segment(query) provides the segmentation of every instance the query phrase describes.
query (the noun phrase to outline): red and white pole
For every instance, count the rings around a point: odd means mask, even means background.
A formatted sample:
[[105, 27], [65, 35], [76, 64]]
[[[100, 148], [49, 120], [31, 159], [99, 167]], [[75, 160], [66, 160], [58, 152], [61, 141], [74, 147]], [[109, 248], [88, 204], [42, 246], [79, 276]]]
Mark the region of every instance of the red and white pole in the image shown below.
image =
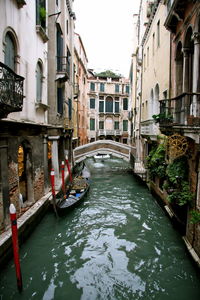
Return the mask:
[[50, 172], [51, 178], [51, 182], [52, 192], [52, 196], [55, 197], [55, 174], [54, 169], [51, 169], [51, 174]]
[[69, 175], [69, 180], [71, 184], [72, 182], [72, 175], [69, 162], [67, 156], [66, 157], [66, 163]]
[[62, 186], [63, 194], [65, 194], [65, 175], [64, 177], [65, 173], [64, 175], [65, 171], [65, 166], [64, 161], [62, 161], [61, 166], [62, 180]]
[[12, 233], [12, 239], [13, 251], [15, 267], [16, 272], [17, 284], [18, 289], [21, 293], [23, 287], [22, 282], [22, 278], [20, 264], [19, 254], [18, 239], [17, 219], [16, 216], [16, 209], [14, 205], [15, 204], [10, 204], [9, 210], [10, 214], [11, 225]]
[[56, 216], [57, 217], [58, 217], [57, 210], [56, 210], [55, 195], [55, 174], [54, 169], [51, 169], [50, 178], [51, 176], [51, 182], [52, 192], [53, 202], [53, 206]]

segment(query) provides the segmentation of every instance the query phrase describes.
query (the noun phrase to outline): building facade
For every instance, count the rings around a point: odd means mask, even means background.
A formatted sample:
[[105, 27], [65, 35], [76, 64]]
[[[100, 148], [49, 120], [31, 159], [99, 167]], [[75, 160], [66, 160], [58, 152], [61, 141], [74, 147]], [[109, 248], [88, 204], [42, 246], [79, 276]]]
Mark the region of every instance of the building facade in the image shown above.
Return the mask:
[[[181, 210], [177, 205], [177, 198], [171, 205], [173, 210], [180, 217], [184, 227], [185, 238], [184, 239], [194, 258], [196, 258], [196, 253], [200, 258], [200, 242], [199, 238], [200, 234], [200, 154], [200, 142], [199, 138], [200, 132], [200, 95], [199, 77], [200, 55], [200, 5], [199, 1], [193, 1], [176, 0], [172, 1], [164, 1], [167, 8], [167, 16], [165, 22], [165, 27], [171, 34], [171, 93], [169, 99], [161, 102], [162, 113], [169, 114], [173, 117], [171, 121], [163, 120], [160, 124], [160, 131], [168, 135], [168, 158], [172, 165], [182, 165], [185, 171], [175, 173], [177, 181], [173, 188], [185, 191], [185, 204]], [[174, 193], [168, 190], [168, 197], [173, 198]], [[171, 185], [169, 178], [167, 182]]]
[[11, 202], [15, 204], [18, 214], [21, 208], [21, 203], [27, 207], [31, 205], [43, 196], [44, 192], [45, 173], [44, 164], [44, 155], [45, 151], [44, 147], [44, 135], [48, 121], [47, 114], [47, 42], [47, 35], [45, 31], [46, 26], [44, 18], [43, 20], [38, 16], [35, 2], [17, 1], [1, 1], [0, 6], [1, 21], [0, 36], [1, 85], [0, 92], [1, 129], [0, 136], [1, 145], [0, 156], [1, 181], [0, 200], [0, 212], [1, 228], [5, 226], [8, 216], [8, 209]]
[[74, 25], [75, 15], [72, 6], [73, 1], [68, 0], [66, 1], [49, 1], [48, 22], [48, 37], [49, 35], [48, 47], [48, 122], [51, 126], [48, 131], [47, 139], [50, 155], [51, 156], [50, 165], [55, 170], [56, 184], [57, 185], [59, 181], [59, 169], [62, 161], [65, 158], [66, 154], [71, 162], [73, 129], [74, 111], [73, 107], [74, 105], [74, 63], [73, 65], [74, 57]]
[[72, 1], [49, 1], [39, 0], [35, 1], [3, 0], [0, 4], [1, 25], [0, 30], [0, 77], [1, 81], [0, 88], [0, 167], [0, 225], [1, 229], [5, 227], [8, 221], [8, 210], [10, 203], [14, 203], [18, 214], [27, 209], [43, 196], [49, 189], [49, 179], [50, 169], [54, 167], [56, 178], [56, 184], [58, 188], [60, 175], [60, 164], [67, 154], [71, 160], [71, 144], [73, 128], [72, 118], [74, 97], [73, 90], [73, 57], [74, 49], [73, 45], [74, 20], [75, 16], [72, 10]]
[[90, 69], [89, 73], [88, 84], [88, 110], [89, 112], [88, 117], [89, 121], [88, 132], [88, 137], [90, 142], [102, 139], [108, 139], [127, 144], [130, 142], [130, 132], [131, 128], [130, 119], [130, 104], [129, 91], [130, 85], [129, 80], [117, 75], [110, 71], [103, 72], [98, 74], [94, 74]]
[[75, 59], [74, 63], [75, 69], [74, 73], [75, 79], [75, 91], [74, 91], [76, 99], [75, 98], [76, 105], [74, 105], [76, 108], [76, 123], [75, 121], [76, 127], [74, 127], [74, 132], [76, 129], [77, 145], [77, 146], [86, 144], [88, 141], [87, 133], [88, 119], [88, 112], [87, 99], [88, 85], [87, 76], [88, 78], [87, 65], [88, 61], [86, 53], [81, 37], [76, 32], [75, 35], [75, 55], [74, 53]]

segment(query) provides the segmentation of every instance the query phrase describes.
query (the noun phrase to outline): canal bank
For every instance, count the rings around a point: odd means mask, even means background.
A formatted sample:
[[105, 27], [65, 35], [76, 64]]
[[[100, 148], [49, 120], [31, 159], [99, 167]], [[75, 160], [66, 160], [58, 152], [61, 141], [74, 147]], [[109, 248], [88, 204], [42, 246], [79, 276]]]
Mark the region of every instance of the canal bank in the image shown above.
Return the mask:
[[[26, 240], [34, 230], [41, 220], [49, 208], [53, 211], [52, 200], [52, 193], [50, 189], [42, 198], [29, 207], [25, 208], [28, 209], [20, 215], [17, 219], [18, 235], [19, 245], [21, 246]], [[11, 228], [10, 223], [0, 235], [0, 267], [4, 265], [11, 259], [13, 255], [12, 242], [12, 235]], [[62, 185], [61, 180], [59, 180], [57, 186], [56, 195], [61, 189]], [[68, 171], [65, 177], [65, 181], [69, 181], [69, 174]]]
[[[33, 205], [17, 219], [18, 235], [19, 241], [19, 245], [20, 245], [25, 242], [25, 241], [40, 221], [42, 217], [43, 217], [50, 205], [51, 193], [47, 193], [46, 195], [39, 200]], [[4, 265], [12, 256], [13, 255], [12, 244], [12, 235], [10, 225], [4, 232], [0, 234], [0, 266]]]

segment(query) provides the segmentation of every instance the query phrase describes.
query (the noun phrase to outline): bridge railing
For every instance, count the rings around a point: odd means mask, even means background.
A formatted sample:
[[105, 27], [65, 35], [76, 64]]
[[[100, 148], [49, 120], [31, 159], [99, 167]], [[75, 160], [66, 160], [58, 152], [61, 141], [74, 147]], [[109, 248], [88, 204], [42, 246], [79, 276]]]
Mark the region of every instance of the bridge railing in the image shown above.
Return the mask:
[[74, 149], [74, 157], [75, 161], [84, 159], [87, 157], [96, 155], [97, 153], [112, 154], [115, 156], [125, 159], [129, 161], [130, 159], [130, 154], [134, 155], [135, 153], [135, 148], [128, 145], [113, 141], [109, 140], [101, 140], [94, 142], [80, 146]]

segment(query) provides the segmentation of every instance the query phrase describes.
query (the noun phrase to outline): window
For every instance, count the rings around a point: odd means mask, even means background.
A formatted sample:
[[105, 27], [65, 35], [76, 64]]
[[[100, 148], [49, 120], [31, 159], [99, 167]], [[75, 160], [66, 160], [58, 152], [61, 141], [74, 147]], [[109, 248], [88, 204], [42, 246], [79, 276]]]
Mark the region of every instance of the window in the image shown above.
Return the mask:
[[115, 101], [115, 113], [119, 113], [119, 101]]
[[63, 111], [63, 88], [59, 87], [57, 89], [57, 112], [62, 115]]
[[69, 21], [67, 19], [66, 23], [67, 35], [69, 34]]
[[144, 72], [146, 69], [146, 54], [144, 54]]
[[39, 62], [37, 63], [36, 72], [36, 101], [38, 102], [42, 102], [42, 82], [43, 76], [41, 63]]
[[106, 113], [113, 113], [113, 101], [112, 97], [107, 97], [106, 100]]
[[99, 128], [100, 130], [104, 129], [104, 121], [99, 121]]
[[72, 118], [72, 101], [69, 97], [68, 102], [68, 115], [70, 121]]
[[126, 85], [126, 93], [129, 94], [129, 85]]
[[95, 130], [95, 119], [92, 119], [91, 117], [90, 122], [90, 130]]
[[119, 93], [119, 84], [115, 84], [115, 92], [118, 93]]
[[119, 121], [115, 121], [114, 124], [114, 128], [115, 130], [119, 130]]
[[47, 16], [46, 7], [45, 0], [36, 0], [36, 24], [42, 26], [40, 27], [46, 28], [46, 14]]
[[128, 98], [124, 98], [123, 101], [123, 110], [128, 110]]
[[63, 38], [61, 30], [59, 26], [57, 26], [57, 71], [63, 71]]
[[123, 130], [124, 132], [128, 131], [128, 120], [123, 120]]
[[15, 46], [13, 38], [11, 34], [12, 33], [7, 33], [5, 37], [5, 52], [4, 63], [14, 71], [15, 71]]
[[104, 86], [105, 88], [104, 83], [100, 83], [100, 91], [103, 92], [104, 92]]
[[160, 21], [158, 21], [157, 24], [157, 47], [160, 47]]
[[155, 33], [153, 33], [152, 40], [152, 55], [154, 55], [155, 51]]
[[90, 89], [91, 91], [95, 91], [95, 83], [91, 82], [90, 85]]
[[104, 101], [99, 101], [99, 112], [104, 112]]
[[95, 109], [95, 100], [96, 99], [92, 98], [90, 100], [90, 109]]

